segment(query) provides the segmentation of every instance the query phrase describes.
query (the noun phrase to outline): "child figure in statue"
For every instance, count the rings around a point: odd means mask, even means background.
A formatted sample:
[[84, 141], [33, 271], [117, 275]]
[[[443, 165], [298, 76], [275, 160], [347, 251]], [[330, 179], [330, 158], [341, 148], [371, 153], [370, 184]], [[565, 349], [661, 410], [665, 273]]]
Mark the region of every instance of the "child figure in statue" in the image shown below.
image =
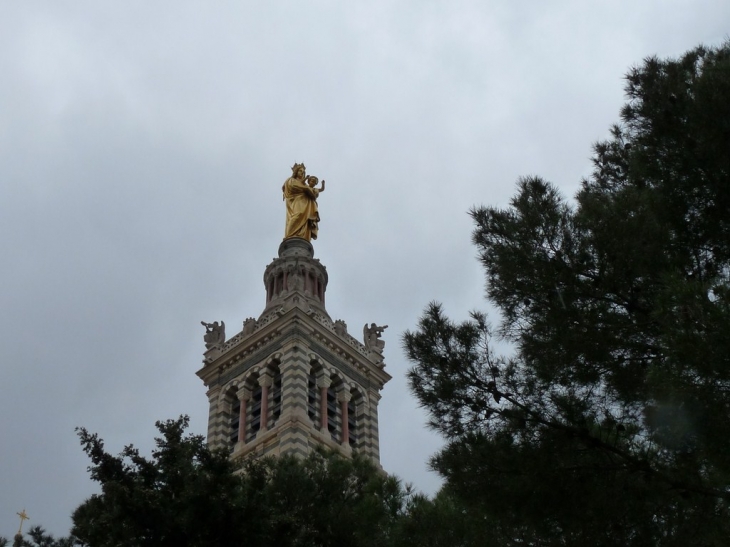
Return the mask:
[[325, 180], [322, 180], [322, 184], [320, 189], [315, 188], [319, 182], [316, 176], [311, 175], [306, 177], [308, 185], [312, 189], [314, 193], [315, 199], [319, 196], [319, 194], [325, 191]]

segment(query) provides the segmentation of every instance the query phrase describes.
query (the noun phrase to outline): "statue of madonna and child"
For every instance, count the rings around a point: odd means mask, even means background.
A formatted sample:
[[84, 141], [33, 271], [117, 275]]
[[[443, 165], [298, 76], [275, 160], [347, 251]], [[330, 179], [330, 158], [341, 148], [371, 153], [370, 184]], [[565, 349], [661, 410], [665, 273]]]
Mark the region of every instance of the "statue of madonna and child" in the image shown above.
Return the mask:
[[319, 181], [317, 177], [310, 175], [306, 175], [306, 168], [304, 164], [296, 163], [292, 168], [292, 176], [286, 180], [282, 188], [284, 199], [286, 203], [286, 219], [284, 239], [293, 238], [302, 238], [308, 241], [317, 239], [319, 216], [317, 201], [319, 194], [325, 190], [325, 181], [321, 180], [321, 188], [316, 188]]

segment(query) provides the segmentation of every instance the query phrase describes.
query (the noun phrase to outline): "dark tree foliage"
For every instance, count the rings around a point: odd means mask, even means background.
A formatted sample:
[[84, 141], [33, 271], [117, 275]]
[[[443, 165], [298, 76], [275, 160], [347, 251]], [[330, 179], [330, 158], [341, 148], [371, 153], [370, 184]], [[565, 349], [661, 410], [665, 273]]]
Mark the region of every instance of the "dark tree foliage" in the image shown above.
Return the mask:
[[482, 511], [476, 510], [463, 502], [446, 488], [441, 490], [433, 499], [420, 495], [413, 495], [407, 501], [405, 510], [394, 531], [392, 545], [397, 546], [444, 547], [481, 547], [500, 544], [501, 536], [498, 523], [486, 517]]
[[144, 458], [133, 446], [127, 446], [118, 457], [105, 452], [102, 440], [82, 428], [79, 433], [84, 449], [92, 460], [91, 477], [101, 484], [101, 493], [88, 499], [73, 514], [73, 532], [81, 544], [91, 547], [134, 546], [176, 547], [195, 546], [336, 546], [349, 547], [391, 545], [392, 530], [403, 512], [408, 493], [397, 480], [375, 469], [369, 461], [356, 457], [351, 460], [330, 453], [318, 452], [303, 460], [290, 457], [232, 462], [224, 452], [210, 452], [201, 436], [184, 434], [189, 419], [183, 418], [157, 423], [160, 434], [151, 458]]
[[[25, 535], [16, 534], [12, 543], [13, 547], [71, 547], [76, 544], [74, 537], [56, 538], [51, 534], [48, 534], [42, 527], [37, 525], [31, 527]], [[11, 544], [8, 539], [0, 537], [0, 547], [5, 547]]]
[[141, 456], [136, 448], [127, 445], [119, 456], [106, 453], [102, 439], [80, 428], [79, 435], [84, 450], [93, 463], [89, 469], [92, 480], [100, 483], [103, 492], [90, 498], [74, 511], [72, 532], [85, 544], [92, 546], [131, 545], [203, 545], [216, 540], [224, 546], [236, 540], [244, 528], [254, 534], [260, 532], [236, 518], [235, 510], [249, 510], [256, 511], [256, 507], [248, 507], [244, 498], [239, 495], [240, 482], [233, 474], [233, 467], [226, 457], [208, 450], [202, 437], [183, 435], [189, 421], [186, 417], [174, 421], [160, 422], [156, 424], [162, 436], [156, 439], [156, 446], [151, 459]]
[[473, 236], [486, 272], [488, 298], [500, 310], [502, 322], [496, 333], [511, 343], [512, 356], [499, 358], [493, 353], [492, 332], [484, 314], [474, 313], [469, 321], [457, 324], [447, 318], [438, 304], [429, 305], [416, 331], [404, 334], [405, 349], [414, 366], [408, 374], [413, 392], [430, 413], [431, 425], [450, 439], [446, 448], [434, 457], [431, 465], [447, 479], [447, 487], [472, 509], [479, 509], [503, 529], [505, 545], [727, 545], [730, 531], [730, 42], [713, 49], [700, 47], [675, 60], [648, 59], [626, 75], [627, 102], [609, 139], [594, 146], [594, 169], [572, 203], [561, 197], [555, 187], [537, 177], [522, 179], [508, 209], [477, 208], [470, 212], [477, 226]]

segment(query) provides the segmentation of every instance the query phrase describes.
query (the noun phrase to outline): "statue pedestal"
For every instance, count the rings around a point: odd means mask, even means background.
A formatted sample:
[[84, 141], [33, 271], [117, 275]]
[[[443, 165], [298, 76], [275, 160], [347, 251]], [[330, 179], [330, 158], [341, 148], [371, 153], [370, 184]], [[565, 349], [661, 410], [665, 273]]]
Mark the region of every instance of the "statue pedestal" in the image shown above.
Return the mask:
[[314, 250], [312, 244], [305, 239], [296, 237], [284, 239], [280, 245], [278, 251], [279, 258], [294, 257], [300, 257], [313, 258], [314, 254]]

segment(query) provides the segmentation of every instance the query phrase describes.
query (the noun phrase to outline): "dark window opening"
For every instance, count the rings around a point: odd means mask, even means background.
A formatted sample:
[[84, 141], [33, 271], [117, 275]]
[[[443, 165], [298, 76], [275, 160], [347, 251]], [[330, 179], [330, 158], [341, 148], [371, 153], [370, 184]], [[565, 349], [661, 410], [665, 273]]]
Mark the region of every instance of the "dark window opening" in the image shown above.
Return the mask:
[[317, 417], [318, 417], [317, 409], [318, 389], [315, 376], [311, 374], [308, 380], [308, 415], [309, 417], [315, 425], [318, 425]]
[[230, 433], [229, 438], [229, 448], [232, 453], [238, 440], [240, 424], [239, 424], [241, 403], [237, 398], [236, 400], [232, 405], [231, 412], [229, 418], [229, 429]]
[[356, 406], [353, 401], [348, 401], [348, 441], [350, 445], [353, 449], [357, 448], [358, 435], [357, 434], [357, 425]]
[[335, 441], [339, 441], [340, 433], [340, 429], [338, 426], [338, 403], [335, 391], [331, 388], [328, 388], [327, 393], [327, 426], [333, 440]]
[[282, 401], [281, 392], [282, 394], [282, 386], [281, 375], [277, 372], [271, 390], [271, 412], [269, 420], [269, 427], [273, 427], [273, 426], [281, 415]]
[[246, 443], [254, 439], [261, 426], [261, 400], [262, 390], [260, 386], [257, 386], [252, 392], [252, 396], [250, 402], [250, 412], [248, 413], [249, 419], [249, 427], [246, 428]]

